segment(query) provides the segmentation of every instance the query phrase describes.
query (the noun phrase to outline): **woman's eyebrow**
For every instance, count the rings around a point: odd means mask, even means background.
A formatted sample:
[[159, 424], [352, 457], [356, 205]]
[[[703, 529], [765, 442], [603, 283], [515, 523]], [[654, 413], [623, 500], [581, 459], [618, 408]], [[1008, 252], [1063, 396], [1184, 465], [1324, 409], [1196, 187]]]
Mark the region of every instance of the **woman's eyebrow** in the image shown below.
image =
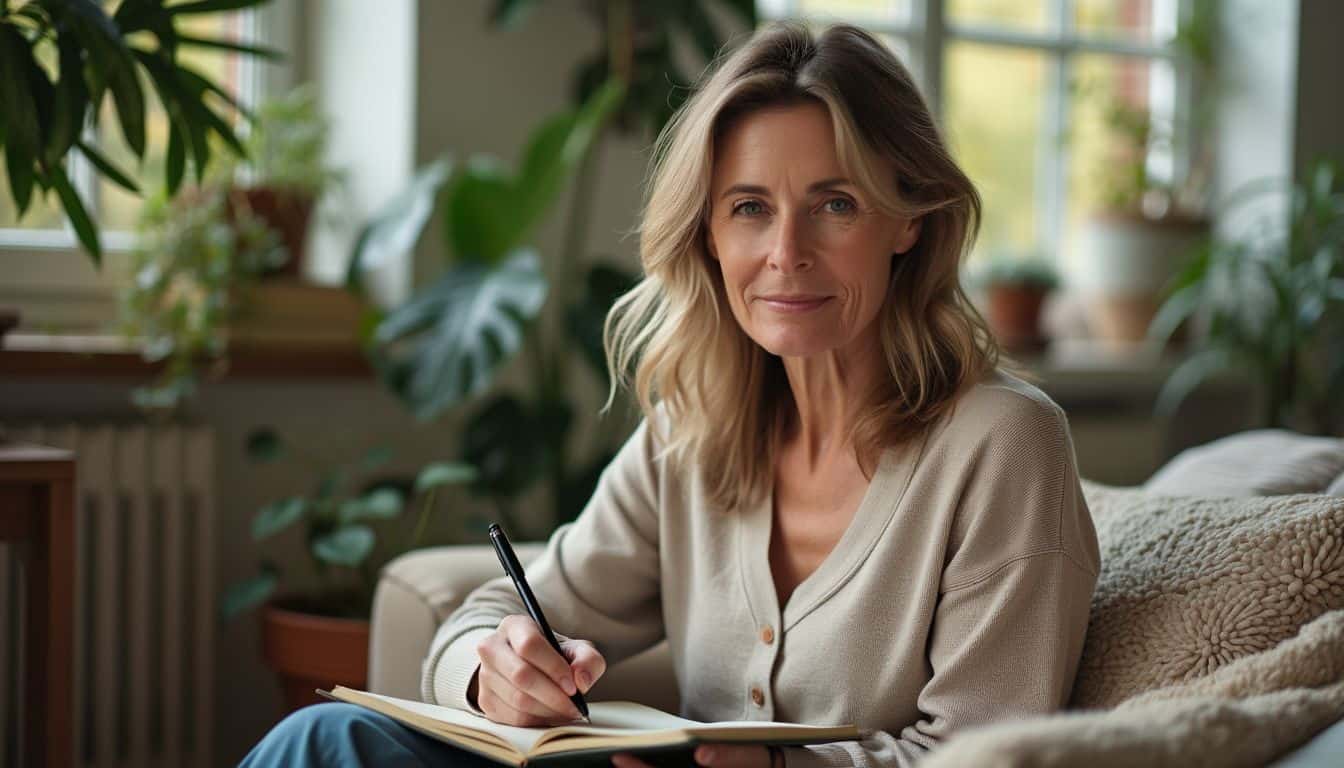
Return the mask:
[[[736, 184], [731, 186], [721, 195], [721, 199], [737, 192], [752, 194], [769, 195], [769, 190], [763, 186], [748, 184]], [[808, 186], [807, 192], [811, 193], [821, 189], [853, 183], [848, 178], [840, 177], [835, 177], [815, 182]]]

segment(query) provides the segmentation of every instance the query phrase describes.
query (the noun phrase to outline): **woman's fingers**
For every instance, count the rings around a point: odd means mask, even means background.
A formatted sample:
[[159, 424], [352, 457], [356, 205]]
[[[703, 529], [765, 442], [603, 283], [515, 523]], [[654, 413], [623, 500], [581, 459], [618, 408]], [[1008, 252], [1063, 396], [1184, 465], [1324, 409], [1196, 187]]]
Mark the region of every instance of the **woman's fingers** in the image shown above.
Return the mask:
[[550, 680], [564, 695], [566, 699], [577, 690], [570, 667], [566, 659], [551, 646], [538, 627], [528, 616], [516, 615], [507, 617], [500, 626], [504, 631], [510, 645], [517, 655], [533, 667], [545, 674]]
[[488, 687], [497, 700], [503, 701], [513, 709], [548, 718], [554, 722], [566, 722], [580, 716], [573, 703], [556, 685], [552, 679], [519, 656], [505, 644], [483, 644], [479, 650], [482, 657], [481, 684], [483, 688]]
[[492, 720], [510, 725], [525, 727], [543, 727], [553, 724], [553, 719], [534, 714], [516, 707], [507, 700], [512, 693], [500, 696], [483, 680], [478, 698], [482, 710], [488, 713]]
[[581, 691], [586, 693], [596, 681], [602, 677], [606, 669], [606, 663], [604, 658], [590, 641], [575, 639], [561, 641], [562, 649], [569, 660], [569, 666], [573, 671], [575, 681]]

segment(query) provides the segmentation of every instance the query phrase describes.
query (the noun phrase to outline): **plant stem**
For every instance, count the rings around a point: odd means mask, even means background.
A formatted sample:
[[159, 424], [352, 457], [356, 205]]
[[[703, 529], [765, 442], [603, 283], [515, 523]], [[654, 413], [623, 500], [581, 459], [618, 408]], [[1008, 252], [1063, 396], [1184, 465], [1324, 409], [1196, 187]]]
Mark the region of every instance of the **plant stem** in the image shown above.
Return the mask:
[[418, 548], [422, 539], [425, 527], [429, 518], [429, 513], [432, 508], [438, 488], [433, 486], [429, 491], [421, 507], [419, 515], [408, 549]]

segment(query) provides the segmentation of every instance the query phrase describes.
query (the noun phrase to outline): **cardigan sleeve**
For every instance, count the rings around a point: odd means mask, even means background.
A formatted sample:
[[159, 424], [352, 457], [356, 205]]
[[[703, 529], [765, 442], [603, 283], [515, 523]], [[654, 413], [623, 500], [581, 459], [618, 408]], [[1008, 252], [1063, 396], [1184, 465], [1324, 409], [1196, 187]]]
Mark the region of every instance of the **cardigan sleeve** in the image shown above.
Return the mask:
[[[562, 639], [579, 638], [592, 641], [610, 666], [659, 642], [665, 636], [660, 597], [658, 494], [661, 458], [657, 458], [653, 432], [643, 421], [601, 475], [592, 498], [575, 521], [557, 527], [539, 557], [526, 567], [527, 578], [554, 632]], [[465, 696], [479, 663], [476, 648], [507, 615], [527, 612], [508, 576], [502, 575], [481, 585], [439, 626], [422, 667], [421, 694], [425, 701], [480, 713]]]
[[862, 740], [785, 749], [788, 768], [815, 766], [908, 767], [959, 729], [1001, 720], [1048, 713], [1066, 706], [1080, 659], [1099, 562], [1095, 533], [1077, 475], [1072, 445], [1062, 411], [1044, 408], [1003, 418], [968, 457], [966, 481], [949, 541], [937, 604], [929, 628], [926, 659], [932, 674], [917, 696], [921, 718], [896, 732], [867, 731]]

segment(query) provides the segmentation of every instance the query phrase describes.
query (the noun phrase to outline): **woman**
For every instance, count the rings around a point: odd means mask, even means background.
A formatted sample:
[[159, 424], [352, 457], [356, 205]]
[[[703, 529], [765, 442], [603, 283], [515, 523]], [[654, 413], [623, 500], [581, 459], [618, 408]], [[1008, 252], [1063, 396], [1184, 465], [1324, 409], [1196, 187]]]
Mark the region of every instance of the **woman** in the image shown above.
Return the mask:
[[[441, 626], [423, 667], [423, 698], [520, 726], [562, 723], [577, 717], [568, 695], [589, 689], [610, 665], [667, 638], [686, 718], [858, 724], [866, 735], [859, 741], [783, 748], [713, 745], [696, 750], [696, 763], [711, 766], [907, 766], [959, 728], [1060, 708], [1067, 700], [1081, 650], [1099, 557], [1064, 414], [1044, 393], [1001, 369], [996, 347], [958, 282], [958, 267], [978, 228], [979, 195], [950, 157], [908, 72], [879, 41], [854, 26], [834, 26], [816, 38], [802, 25], [784, 23], [765, 28], [721, 64], [660, 135], [640, 234], [645, 280], [615, 306], [607, 328], [609, 365], [635, 392], [647, 417], [607, 469], [582, 516], [557, 530], [527, 575], [562, 641], [563, 657], [544, 643], [505, 576], [483, 585]], [[337, 745], [348, 753], [469, 757], [358, 710], [325, 704], [289, 718], [253, 754], [303, 742]], [[613, 765], [643, 766], [634, 755], [618, 755]]]

